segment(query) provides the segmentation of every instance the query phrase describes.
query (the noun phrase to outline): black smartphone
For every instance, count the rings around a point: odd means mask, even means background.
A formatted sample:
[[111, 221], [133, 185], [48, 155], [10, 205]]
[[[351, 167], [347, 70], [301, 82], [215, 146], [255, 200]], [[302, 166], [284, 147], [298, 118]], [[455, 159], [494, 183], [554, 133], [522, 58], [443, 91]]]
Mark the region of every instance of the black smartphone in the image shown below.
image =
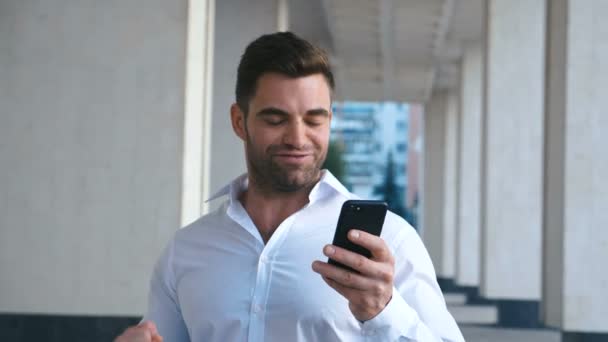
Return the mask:
[[[366, 200], [348, 200], [343, 204], [338, 221], [332, 245], [338, 246], [370, 258], [372, 253], [365, 248], [355, 244], [350, 241], [347, 236], [348, 232], [352, 229], [356, 229], [364, 231], [377, 236], [380, 236], [384, 222], [387, 210], [387, 205], [384, 201]], [[356, 271], [349, 267], [329, 258], [328, 263], [345, 268], [352, 271]]]

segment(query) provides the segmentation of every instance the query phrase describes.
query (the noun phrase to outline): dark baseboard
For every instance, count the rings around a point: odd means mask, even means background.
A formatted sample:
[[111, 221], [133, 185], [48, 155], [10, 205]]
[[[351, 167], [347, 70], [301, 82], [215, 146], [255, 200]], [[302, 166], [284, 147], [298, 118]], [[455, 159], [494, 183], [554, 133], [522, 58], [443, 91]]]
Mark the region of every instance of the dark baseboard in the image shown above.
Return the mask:
[[468, 294], [468, 299], [467, 304], [476, 305], [496, 305], [496, 301], [491, 299], [486, 298], [481, 296], [477, 287], [476, 286], [472, 292]]
[[461, 292], [461, 287], [457, 285], [456, 284], [453, 279], [449, 278], [445, 278], [439, 277], [438, 276], [437, 281], [443, 293], [450, 292]]
[[[95, 342], [106, 342], [111, 341], [128, 327], [139, 323], [140, 317], [79, 316], [55, 315], [13, 314], [1, 313], [0, 318], [0, 341], [40, 342], [38, 341], [53, 342], [80, 341]], [[532, 301], [511, 301], [499, 300], [492, 302], [499, 307], [499, 327], [538, 328], [542, 328], [538, 318], [538, 302]], [[608, 342], [608, 333], [594, 333], [562, 332], [562, 342]]]
[[569, 332], [562, 332], [562, 342], [604, 342], [608, 341], [608, 333], [591, 333]]
[[497, 326], [503, 327], [520, 328], [541, 328], [545, 326], [540, 321], [540, 301], [516, 300], [498, 300], [488, 299], [481, 296], [478, 287], [468, 286], [461, 286], [455, 283], [453, 279], [445, 278], [437, 278], [440, 287], [444, 293], [462, 293], [467, 295], [467, 305], [493, 305], [497, 307], [499, 320]]
[[467, 299], [467, 304], [474, 305], [494, 305], [495, 301], [480, 296], [479, 292], [479, 288], [474, 286], [462, 286], [455, 283], [453, 279], [445, 278], [437, 278], [440, 287], [444, 293], [461, 293], [466, 295]]
[[519, 328], [543, 328], [544, 326], [540, 320], [540, 301], [520, 300], [493, 300], [498, 309], [498, 316], [499, 320], [498, 325], [502, 327]]
[[18, 314], [2, 313], [0, 316], [0, 341], [12, 341], [29, 342], [42, 341], [49, 342], [72, 341], [105, 342], [112, 341], [129, 326], [138, 324], [141, 319], [140, 317], [115, 317], [52, 315]]

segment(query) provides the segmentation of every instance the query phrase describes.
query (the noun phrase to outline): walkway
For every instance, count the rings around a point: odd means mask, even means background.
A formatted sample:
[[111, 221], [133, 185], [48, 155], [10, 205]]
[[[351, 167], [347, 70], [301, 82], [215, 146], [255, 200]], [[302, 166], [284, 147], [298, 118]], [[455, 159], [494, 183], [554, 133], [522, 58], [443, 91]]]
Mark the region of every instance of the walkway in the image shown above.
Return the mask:
[[491, 305], [473, 305], [467, 304], [467, 299], [464, 294], [456, 293], [446, 293], [445, 298], [450, 311], [458, 323], [467, 342], [505, 342], [509, 341], [526, 342], [561, 342], [560, 334], [558, 331], [546, 329], [515, 329], [499, 328], [494, 326], [498, 319], [498, 313], [495, 307]]

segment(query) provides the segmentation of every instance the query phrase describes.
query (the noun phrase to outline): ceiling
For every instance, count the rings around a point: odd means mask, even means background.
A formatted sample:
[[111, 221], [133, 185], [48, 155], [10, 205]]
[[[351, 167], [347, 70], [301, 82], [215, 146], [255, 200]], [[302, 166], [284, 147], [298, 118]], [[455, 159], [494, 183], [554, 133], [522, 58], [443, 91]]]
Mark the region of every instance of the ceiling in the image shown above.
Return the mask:
[[459, 82], [459, 68], [463, 47], [472, 42], [479, 41], [482, 36], [483, 0], [290, 0], [289, 5], [289, 25], [291, 30], [327, 49], [331, 53], [337, 83], [336, 94], [338, 99], [364, 101], [392, 101], [427, 102], [433, 88], [456, 89]]

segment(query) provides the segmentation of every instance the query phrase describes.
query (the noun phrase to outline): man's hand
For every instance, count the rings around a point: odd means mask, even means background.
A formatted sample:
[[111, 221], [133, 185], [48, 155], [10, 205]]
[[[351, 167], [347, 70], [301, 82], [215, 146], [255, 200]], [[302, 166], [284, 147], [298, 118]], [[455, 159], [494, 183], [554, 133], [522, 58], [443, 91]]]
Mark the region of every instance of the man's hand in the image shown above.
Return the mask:
[[359, 272], [359, 274], [321, 261], [315, 261], [312, 265], [313, 270], [321, 275], [326, 283], [346, 298], [349, 302], [349, 307], [354, 316], [360, 321], [365, 321], [371, 319], [381, 312], [392, 298], [394, 269], [394, 258], [385, 242], [379, 237], [365, 232], [352, 229], [348, 235], [349, 240], [369, 250], [372, 255], [371, 259], [339, 247], [328, 244], [323, 250], [325, 255]]
[[136, 326], [129, 327], [123, 334], [116, 338], [114, 342], [162, 342], [163, 340], [162, 336], [160, 336], [154, 323], [150, 321], [145, 321]]

